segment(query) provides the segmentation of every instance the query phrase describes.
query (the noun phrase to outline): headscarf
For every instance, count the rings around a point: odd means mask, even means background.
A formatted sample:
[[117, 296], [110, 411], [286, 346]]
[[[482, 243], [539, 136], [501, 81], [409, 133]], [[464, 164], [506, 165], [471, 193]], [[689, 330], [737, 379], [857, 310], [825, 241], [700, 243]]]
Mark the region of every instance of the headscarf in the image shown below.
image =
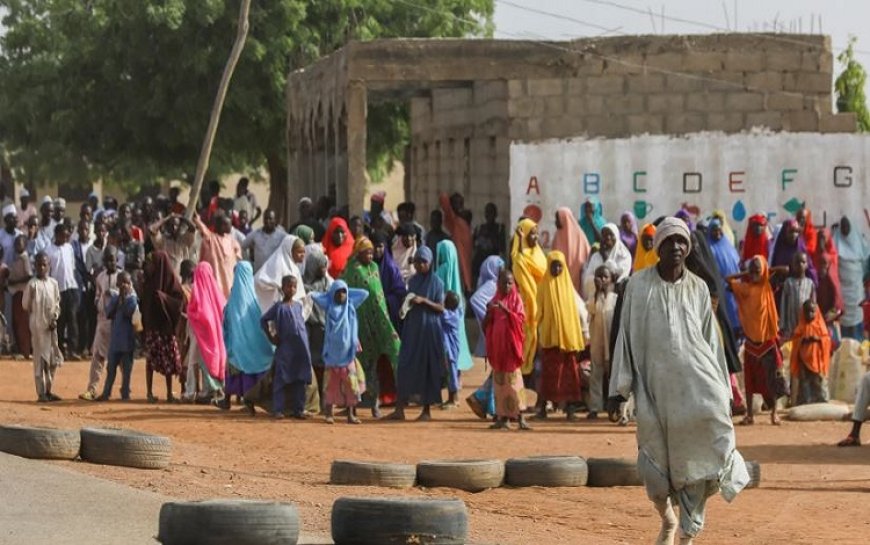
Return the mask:
[[656, 227], [652, 224], [647, 223], [642, 230], [638, 242], [633, 264], [633, 271], [638, 272], [644, 269], [657, 264], [659, 260], [658, 255], [655, 249], [649, 250], [645, 249], [641, 240], [643, 236], [648, 236], [653, 239], [656, 232]]
[[[345, 220], [340, 217], [333, 217], [329, 224], [322, 240], [324, 251], [330, 261], [329, 274], [334, 278], [339, 278], [354, 250], [354, 241], [349, 228]], [[339, 228], [343, 229], [346, 235], [345, 239], [341, 246], [335, 246], [332, 239], [333, 232]]]
[[[597, 240], [595, 236], [595, 231], [600, 231], [606, 223], [602, 213], [602, 206], [599, 200], [595, 197], [588, 197], [581, 208], [579, 224], [590, 244], [594, 244]], [[584, 213], [585, 203], [591, 203], [594, 211], [591, 223]]]
[[684, 208], [680, 208], [674, 215], [673, 217], [682, 220], [686, 224], [688, 231], [694, 231], [695, 225], [692, 220], [692, 216], [690, 212]]
[[274, 355], [274, 349], [259, 324], [261, 313], [255, 291], [252, 264], [247, 261], [241, 261], [235, 265], [233, 284], [229, 298], [224, 309], [223, 324], [224, 341], [227, 359], [232, 365], [243, 373], [254, 374], [267, 371], [271, 365]]
[[814, 264], [811, 255], [807, 250], [804, 240], [799, 236], [796, 242], [793, 246], [788, 246], [786, 242], [786, 234], [789, 230], [800, 227], [795, 219], [789, 219], [783, 223], [775, 242], [772, 255], [770, 262], [771, 266], [790, 266], [796, 253], [801, 252], [807, 255], [807, 269], [806, 276], [812, 280], [814, 284], [817, 284], [817, 277]]
[[519, 221], [511, 245], [511, 255], [512, 271], [524, 305], [525, 315], [525, 336], [523, 374], [529, 374], [533, 369], [535, 356], [537, 349], [537, 322], [538, 318], [537, 299], [538, 286], [546, 273], [547, 259], [539, 245], [528, 247], [526, 243], [526, 238], [533, 228], [538, 227], [535, 222], [527, 218]]
[[[831, 345], [831, 339], [821, 311], [817, 308], [813, 321], [807, 321], [803, 307], [801, 307], [799, 323], [794, 332], [792, 340], [792, 348], [790, 362], [792, 376], [799, 376], [801, 364], [810, 371], [824, 377], [828, 375], [830, 365]], [[801, 342], [808, 337], [817, 337], [821, 340], [807, 343]]]
[[196, 340], [205, 367], [211, 377], [218, 381], [224, 381], [227, 354], [224, 342], [222, 322], [226, 299], [217, 284], [211, 265], [207, 262], [199, 262], [194, 271], [194, 281], [190, 301], [187, 308], [188, 322]]
[[[443, 240], [436, 245], [436, 275], [441, 279], [444, 286], [445, 294], [451, 291], [457, 294], [460, 302], [460, 312], [464, 311], [465, 303], [463, 292], [463, 286], [459, 263], [459, 259], [456, 248], [453, 242], [449, 240]], [[459, 322], [459, 348], [457, 365], [459, 369], [464, 371], [470, 369], [473, 365], [465, 328], [464, 319]]]
[[[819, 284], [817, 296], [820, 309], [823, 314], [835, 309], [839, 313], [843, 312], [845, 308], [839, 276], [839, 272], [831, 261], [831, 257], [826, 253], [822, 253], [818, 264]], [[827, 266], [827, 274], [823, 277], [820, 272]]]
[[778, 331], [778, 314], [773, 292], [770, 282], [770, 273], [767, 259], [761, 255], [753, 257], [760, 262], [761, 268], [759, 282], [753, 282], [746, 279], [740, 281], [736, 280], [731, 282], [731, 288], [737, 301], [740, 321], [746, 336], [755, 343], [765, 343], [777, 337]]
[[[369, 295], [365, 290], [349, 288], [343, 280], [336, 280], [330, 287], [328, 292], [312, 294], [312, 298], [317, 305], [325, 310], [326, 320], [324, 341], [322, 355], [324, 363], [328, 366], [343, 366], [354, 360], [359, 346], [357, 308]], [[337, 304], [334, 299], [336, 293], [341, 290], [347, 291], [347, 298], [344, 304]]]
[[[487, 312], [487, 305], [496, 296], [498, 275], [505, 265], [504, 260], [499, 256], [489, 256], [483, 262], [481, 266], [477, 283], [477, 289], [472, 295], [469, 300], [469, 304], [481, 330], [477, 345], [475, 349], [475, 356], [484, 357], [487, 355], [485, 339], [485, 333], [483, 330], [483, 322]], [[516, 296], [521, 306], [522, 304], [518, 294]]]
[[[746, 261], [757, 255], [761, 255], [767, 258], [769, 254], [769, 236], [767, 230], [767, 218], [762, 214], [756, 214], [749, 218], [746, 234], [743, 244], [742, 261]], [[760, 224], [763, 228], [761, 234], [755, 234], [755, 227]]]
[[373, 242], [367, 237], [363, 235], [358, 238], [354, 240], [353, 251], [353, 256], [363, 251], [368, 250], [373, 250], [374, 248]]
[[714, 210], [711, 217], [719, 221], [719, 224], [724, 236], [730, 243], [730, 244], [736, 248], [736, 238], [734, 232], [729, 223], [725, 211], [718, 209]]
[[819, 271], [821, 267], [822, 259], [824, 256], [828, 256], [828, 262], [835, 271], [838, 267], [839, 258], [836, 246], [834, 242], [833, 234], [829, 228], [825, 227], [821, 232], [824, 236], [825, 242], [824, 247], [817, 244], [816, 251], [810, 256], [813, 260], [816, 270]]
[[606, 261], [612, 266], [616, 277], [616, 282], [625, 278], [630, 274], [632, 266], [632, 257], [628, 250], [619, 237], [619, 229], [614, 223], [609, 223], [604, 225], [601, 229], [610, 231], [616, 240], [614, 245], [610, 252]]
[[407, 289], [400, 270], [394, 261], [388, 244], [386, 235], [379, 231], [373, 234], [373, 243], [376, 245], [384, 245], [384, 250], [383, 255], [378, 263], [380, 278], [389, 311], [391, 321], [398, 331], [399, 325], [399, 312], [403, 302], [407, 294]]
[[[638, 235], [638, 227], [637, 220], [633, 212], [629, 210], [625, 210], [620, 217], [619, 232], [620, 238], [624, 245], [628, 248], [631, 255], [634, 255], [639, 242]], [[626, 217], [628, 217], [630, 221], [630, 232], [624, 232], [622, 228], [622, 218]]]
[[801, 236], [809, 256], [816, 254], [817, 242], [817, 230], [813, 223], [811, 211], [805, 208], [806, 213], [805, 224], [802, 230]]
[[[568, 352], [581, 352], [585, 346], [576, 303], [574, 288], [565, 272], [567, 268], [564, 255], [559, 251], [551, 251], [547, 258], [547, 271], [538, 290], [537, 299], [537, 308], [540, 333], [540, 347], [545, 348], [556, 348]], [[554, 278], [550, 272], [550, 265], [555, 262], [561, 263], [564, 272]]]
[[682, 219], [675, 216], [666, 218], [657, 226], [653, 244], [657, 254], [661, 245], [664, 241], [672, 236], [679, 236], [684, 239], [688, 246], [689, 254], [692, 250], [692, 244], [691, 231], [689, 225]]
[[283, 277], [289, 275], [295, 276], [297, 280], [297, 290], [294, 300], [302, 300], [306, 293], [302, 276], [299, 268], [292, 258], [292, 250], [297, 239], [294, 235], [286, 235], [279, 247], [260, 268], [254, 276], [255, 289], [262, 314], [264, 313], [277, 302], [283, 300], [282, 283]]
[[576, 291], [580, 294], [582, 283], [582, 274], [583, 268], [589, 257], [591, 248], [586, 236], [578, 224], [569, 207], [559, 207], [556, 212], [561, 228], [557, 229], [552, 240], [552, 249], [560, 251], [564, 254], [568, 265], [568, 272]]
[[315, 234], [313, 229], [307, 225], [303, 224], [299, 224], [293, 229], [292, 234], [301, 239], [302, 239], [305, 244], [308, 245], [314, 242]]
[[143, 328], [148, 331], [154, 331], [162, 335], [174, 335], [179, 321], [184, 300], [184, 295], [179, 278], [175, 273], [170, 259], [164, 251], [155, 251], [151, 256], [151, 275], [147, 266], [145, 275], [141, 309]]
[[[510, 372], [515, 369], [509, 368], [509, 364], [522, 364], [524, 353], [524, 325], [525, 319], [523, 302], [514, 284], [505, 296], [497, 290], [491, 300], [486, 302], [485, 307], [491, 302], [500, 303], [506, 308], [507, 312], [501, 309], [496, 309], [491, 313], [487, 329], [490, 333], [484, 335], [486, 352], [493, 368], [501, 372]], [[498, 335], [499, 334], [506, 334], [506, 338]]]
[[856, 226], [852, 223], [849, 235], [844, 237], [840, 229], [836, 229], [833, 236], [839, 258], [844, 260], [859, 261], [865, 261], [870, 253], [870, 247], [864, 237]]
[[[417, 250], [416, 234], [412, 226], [403, 224], [399, 226], [396, 237], [392, 245], [392, 256], [402, 276], [403, 281], [407, 286], [408, 280], [416, 273], [413, 264], [414, 256]], [[402, 242], [402, 235], [411, 234], [411, 247], [405, 248]]]

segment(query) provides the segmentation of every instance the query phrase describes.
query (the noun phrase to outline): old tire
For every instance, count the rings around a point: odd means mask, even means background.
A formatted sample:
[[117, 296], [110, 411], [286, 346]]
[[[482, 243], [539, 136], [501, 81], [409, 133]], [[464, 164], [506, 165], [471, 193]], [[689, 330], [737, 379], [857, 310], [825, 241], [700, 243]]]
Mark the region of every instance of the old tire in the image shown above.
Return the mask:
[[811, 421], [841, 421], [851, 413], [848, 406], [840, 404], [828, 403], [812, 403], [793, 407], [788, 411], [787, 420], [806, 422]]
[[519, 487], [539, 486], [546, 487], [577, 487], [587, 485], [588, 469], [586, 462], [583, 458], [575, 456], [541, 456], [527, 458], [509, 459], [505, 464], [505, 483], [510, 486]]
[[464, 545], [467, 539], [468, 527], [467, 511], [463, 501], [455, 499], [378, 498], [339, 498], [333, 505], [331, 521], [332, 537], [335, 545], [404, 545], [412, 543], [422, 545]]
[[297, 508], [291, 504], [265, 501], [239, 500], [209, 500], [198, 502], [171, 502], [163, 504], [160, 510], [157, 540], [165, 545], [297, 545], [300, 528]]
[[414, 486], [416, 479], [416, 466], [408, 464], [353, 461], [345, 460], [336, 460], [331, 464], [330, 477], [330, 484], [343, 485], [376, 486], [394, 488], [409, 488]]
[[57, 459], [70, 460], [78, 457], [80, 448], [80, 436], [78, 430], [66, 430], [51, 428], [10, 425], [8, 426], [0, 426], [0, 451], [25, 458], [42, 459]]
[[442, 461], [422, 461], [417, 466], [417, 484], [424, 487], [448, 487], [473, 492], [478, 492], [492, 488], [500, 487], [504, 481], [505, 469], [504, 463], [499, 460], [446, 460]]
[[750, 482], [746, 485], [745, 489], [754, 488], [758, 488], [760, 484], [761, 476], [761, 467], [759, 462], [753, 461], [745, 461], [746, 468], [750, 476]]
[[587, 460], [588, 472], [588, 477], [587, 486], [594, 487], [637, 486], [642, 486], [643, 483], [637, 471], [637, 465], [635, 461], [627, 459], [595, 458], [591, 458]]
[[82, 428], [81, 433], [81, 456], [83, 460], [98, 464], [122, 466], [146, 469], [161, 469], [169, 466], [171, 450], [171, 440], [167, 437], [152, 435], [132, 430], [105, 428]]

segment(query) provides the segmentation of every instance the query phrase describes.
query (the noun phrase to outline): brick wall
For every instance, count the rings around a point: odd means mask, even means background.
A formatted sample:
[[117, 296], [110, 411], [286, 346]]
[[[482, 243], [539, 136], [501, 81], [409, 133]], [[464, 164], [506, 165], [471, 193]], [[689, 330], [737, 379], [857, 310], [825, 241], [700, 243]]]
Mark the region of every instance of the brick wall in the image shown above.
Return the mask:
[[738, 132], [756, 128], [797, 132], [855, 132], [856, 122], [854, 115], [832, 113], [833, 56], [828, 36], [790, 35], [725, 34], [704, 36], [639, 36], [577, 41], [570, 44], [577, 52], [573, 63], [565, 63], [562, 77], [478, 81], [469, 87], [433, 90], [431, 97], [413, 99], [411, 106], [412, 140], [409, 196], [418, 203], [421, 219], [437, 204], [437, 190], [462, 191], [476, 217], [481, 217], [484, 204], [491, 200], [499, 206], [503, 221], [508, 221], [509, 142], [576, 137], [624, 137], [637, 134], [682, 134], [700, 131]]

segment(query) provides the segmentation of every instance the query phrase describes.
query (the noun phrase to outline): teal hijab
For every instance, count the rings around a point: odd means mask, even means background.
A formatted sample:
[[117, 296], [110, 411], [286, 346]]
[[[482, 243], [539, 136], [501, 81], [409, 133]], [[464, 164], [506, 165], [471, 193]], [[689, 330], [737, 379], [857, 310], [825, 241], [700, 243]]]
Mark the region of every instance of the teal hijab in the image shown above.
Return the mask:
[[270, 368], [274, 355], [274, 349], [260, 326], [261, 311], [255, 292], [252, 265], [247, 261], [241, 261], [234, 267], [234, 280], [224, 313], [223, 330], [228, 362], [242, 373], [253, 374], [265, 372]]
[[[453, 242], [449, 240], [443, 240], [436, 245], [435, 273], [440, 278], [444, 285], [445, 294], [449, 291], [455, 292], [459, 296], [461, 313], [464, 317], [465, 302], [459, 265], [458, 253]], [[460, 370], [466, 371], [474, 367], [465, 327], [465, 319], [460, 319], [459, 336], [460, 349], [457, 365]]]
[[[598, 242], [595, 235], [596, 231], [600, 232], [607, 222], [603, 215], [603, 205], [597, 197], [589, 196], [586, 200], [580, 210], [580, 216], [579, 224], [591, 246]], [[591, 223], [584, 211], [585, 203], [590, 203], [593, 207], [594, 212]]]

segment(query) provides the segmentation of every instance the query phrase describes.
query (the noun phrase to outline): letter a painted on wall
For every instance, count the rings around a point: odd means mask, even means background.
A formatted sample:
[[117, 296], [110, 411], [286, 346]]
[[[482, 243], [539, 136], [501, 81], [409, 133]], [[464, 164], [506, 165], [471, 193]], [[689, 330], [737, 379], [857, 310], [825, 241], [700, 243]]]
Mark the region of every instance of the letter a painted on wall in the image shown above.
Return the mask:
[[538, 180], [536, 176], [531, 176], [527, 188], [526, 195], [529, 195], [533, 190], [538, 195], [540, 195], [540, 191], [539, 184]]

